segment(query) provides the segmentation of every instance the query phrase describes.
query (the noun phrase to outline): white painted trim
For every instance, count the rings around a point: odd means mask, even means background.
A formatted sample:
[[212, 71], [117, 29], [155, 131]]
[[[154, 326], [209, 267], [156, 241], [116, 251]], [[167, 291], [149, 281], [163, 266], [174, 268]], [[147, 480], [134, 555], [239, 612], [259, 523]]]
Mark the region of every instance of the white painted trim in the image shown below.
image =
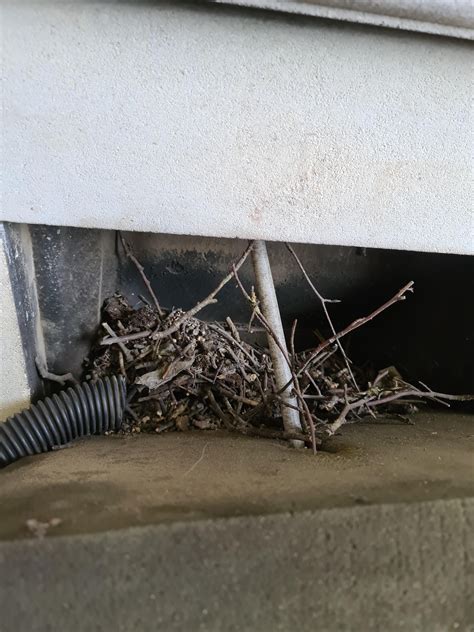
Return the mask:
[[376, 29], [363, 29], [328, 21], [288, 18], [285, 14], [227, 10], [216, 6], [113, 2], [23, 2], [3, 4], [3, 173], [1, 218], [8, 221], [224, 237], [233, 237], [466, 254], [474, 252], [472, 154], [472, 52], [470, 42]]
[[472, 2], [468, 0], [419, 0], [415, 2], [411, 0], [391, 0], [387, 1], [367, 0], [326, 0], [326, 2], [319, 2], [312, 0], [211, 0], [211, 2], [222, 4], [233, 4], [242, 6], [294, 13], [324, 18], [425, 33], [471, 40], [474, 39], [474, 14]]

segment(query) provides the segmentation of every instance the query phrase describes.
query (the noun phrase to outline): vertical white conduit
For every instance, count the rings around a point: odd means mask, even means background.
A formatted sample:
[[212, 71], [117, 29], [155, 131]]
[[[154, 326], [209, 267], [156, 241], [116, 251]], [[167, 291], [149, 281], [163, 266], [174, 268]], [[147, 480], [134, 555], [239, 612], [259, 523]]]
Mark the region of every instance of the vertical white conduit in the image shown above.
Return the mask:
[[[281, 345], [286, 351], [286, 343], [269, 260], [265, 242], [257, 239], [253, 244], [252, 257], [258, 297], [261, 311]], [[268, 334], [268, 343], [274, 369], [276, 389], [280, 390], [289, 383], [292, 377], [290, 368], [281, 350], [272, 336]], [[298, 410], [289, 407], [282, 404], [281, 409], [284, 427], [286, 432], [302, 432], [302, 427]], [[291, 395], [291, 385], [281, 393], [282, 399], [292, 406], [297, 406], [297, 399]], [[305, 444], [301, 441], [294, 440], [290, 442], [296, 447], [301, 447]]]

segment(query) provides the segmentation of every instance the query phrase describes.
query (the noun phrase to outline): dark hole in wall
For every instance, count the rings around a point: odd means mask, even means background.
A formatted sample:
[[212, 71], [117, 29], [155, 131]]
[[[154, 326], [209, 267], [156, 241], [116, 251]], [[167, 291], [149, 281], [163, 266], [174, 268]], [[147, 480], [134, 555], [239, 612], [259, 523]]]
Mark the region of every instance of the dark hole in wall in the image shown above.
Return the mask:
[[[390, 297], [409, 280], [415, 280], [415, 294], [344, 340], [349, 353], [356, 363], [381, 368], [393, 364], [410, 380], [421, 380], [437, 390], [455, 392], [474, 391], [473, 299], [474, 257], [332, 246], [295, 244], [295, 248], [312, 279], [324, 296], [341, 299], [341, 303], [329, 305], [336, 328], [341, 328], [359, 316], [367, 314]], [[133, 265], [125, 256], [114, 231], [31, 225], [30, 231], [39, 305], [49, 368], [58, 373], [70, 371], [80, 374], [82, 361], [97, 330], [102, 301], [116, 290], [122, 291], [136, 306], [148, 294]], [[189, 308], [205, 296], [216, 286], [245, 248], [246, 241], [139, 233], [126, 233], [126, 237], [143, 265], [163, 306]], [[301, 348], [316, 344], [315, 328], [327, 337], [329, 330], [318, 301], [309, 288], [284, 244], [269, 242], [268, 247], [284, 324], [289, 329], [294, 318], [298, 318], [297, 346]], [[203, 310], [199, 317], [206, 319], [224, 319], [228, 314], [236, 321], [247, 322], [251, 311], [232, 281], [221, 292], [218, 303]], [[250, 260], [242, 269], [241, 278], [248, 288], [254, 283]]]

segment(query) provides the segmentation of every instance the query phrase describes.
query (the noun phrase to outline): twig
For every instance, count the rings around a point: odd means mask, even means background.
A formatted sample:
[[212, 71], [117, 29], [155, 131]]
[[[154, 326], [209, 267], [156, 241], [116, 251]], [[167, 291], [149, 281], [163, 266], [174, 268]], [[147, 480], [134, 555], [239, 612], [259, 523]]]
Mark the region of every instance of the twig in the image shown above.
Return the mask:
[[295, 335], [297, 324], [298, 323], [297, 319], [294, 319], [292, 326], [290, 337], [290, 350], [291, 364], [294, 371], [295, 365], [295, 342], [294, 344]]
[[139, 422], [140, 420], [136, 413], [134, 412], [130, 406], [131, 405], [126, 405], [125, 407], [125, 411], [133, 418], [135, 422]]
[[417, 389], [408, 389], [410, 390], [400, 391], [389, 396], [381, 398], [367, 404], [369, 406], [374, 406], [390, 402], [403, 397], [403, 398], [412, 396], [419, 397], [424, 397], [436, 400], [436, 398], [440, 399], [444, 399], [452, 401], [474, 401], [474, 394], [462, 394], [458, 395], [435, 392], [430, 390], [426, 391], [421, 391]]
[[226, 408], [232, 417], [237, 423], [237, 424], [241, 425], [245, 423], [243, 420], [233, 408], [226, 396], [225, 398], [224, 396], [224, 403], [226, 407]]
[[125, 368], [124, 357], [124, 356], [121, 350], [119, 350], [119, 363], [120, 371], [123, 377], [126, 378], [127, 376]]
[[165, 314], [160, 305], [156, 295], [154, 291], [149, 280], [146, 275], [143, 267], [137, 259], [128, 243], [126, 242], [121, 232], [119, 230], [119, 235], [126, 254], [127, 256], [134, 264], [142, 278], [152, 298], [161, 319]]
[[45, 361], [38, 356], [36, 356], [35, 361], [38, 372], [41, 378], [47, 380], [56, 382], [64, 386], [68, 381], [77, 384], [78, 382], [72, 373], [68, 373], [60, 375], [54, 374], [48, 371], [47, 366]]
[[334, 434], [345, 422], [347, 416], [350, 411], [364, 406], [370, 408], [382, 405], [407, 397], [413, 397], [431, 399], [435, 401], [439, 399], [445, 399], [455, 401], [470, 401], [474, 400], [474, 395], [455, 395], [440, 393], [432, 391], [421, 391], [417, 389], [407, 389], [397, 391], [385, 397], [377, 398], [372, 395], [367, 396], [354, 402], [346, 404], [336, 420], [330, 424], [326, 424], [326, 428], [330, 435]]
[[131, 353], [119, 339], [115, 331], [111, 328], [109, 324], [103, 321], [102, 325], [105, 330], [116, 340], [117, 344], [123, 353], [127, 362], [130, 362], [133, 358]]
[[100, 343], [102, 346], [106, 346], [114, 344], [124, 343], [133, 341], [145, 338], [151, 335], [152, 332], [149, 330], [145, 330], [140, 332], [139, 332], [122, 336], [110, 337], [103, 338]]
[[[326, 319], [330, 327], [332, 334], [337, 337], [337, 333], [327, 308], [327, 303], [341, 302], [338, 300], [324, 298], [314, 285], [306, 271], [302, 263], [294, 250], [290, 244], [286, 243], [287, 248], [295, 260], [310, 287], [321, 303]], [[360, 392], [360, 390], [350, 365], [350, 361], [338, 337], [336, 338], [336, 342], [343, 358], [351, 379], [357, 391]]]
[[318, 356], [320, 352], [338, 340], [372, 320], [395, 303], [405, 300], [407, 292], [413, 292], [414, 281], [411, 281], [402, 288], [390, 299], [367, 316], [357, 319], [340, 332], [328, 339], [320, 343], [316, 349], [312, 353], [301, 369], [298, 371], [298, 375], [305, 371]]
[[231, 423], [228, 418], [222, 410], [216, 400], [213, 394], [211, 389], [209, 388], [206, 392], [210, 405], [213, 410], [216, 414], [221, 420], [227, 429], [231, 429], [234, 427]]
[[173, 334], [187, 320], [193, 317], [207, 305], [217, 302], [215, 298], [214, 298], [222, 289], [234, 276], [234, 270], [238, 270], [244, 263], [252, 249], [253, 245], [250, 243], [236, 264], [234, 264], [232, 270], [208, 296], [182, 315], [173, 325], [162, 331], [157, 330], [152, 334], [153, 340], [160, 340]]
[[215, 331], [220, 335], [238, 348], [247, 358], [252, 364], [256, 369], [260, 368], [257, 362], [252, 356], [244, 347], [242, 343], [229, 334], [218, 325], [214, 323], [208, 323], [207, 326], [211, 329]]
[[240, 343], [240, 336], [238, 331], [235, 325], [230, 317], [229, 316], [226, 318], [226, 322], [233, 335], [235, 340]]
[[317, 394], [318, 395], [314, 397], [323, 398], [320, 388], [310, 374], [308, 370], [307, 369], [304, 373], [304, 374], [310, 382]]
[[217, 385], [217, 389], [228, 397], [235, 400], [235, 401], [243, 403], [249, 406], [254, 407], [258, 406], [261, 403], [246, 397], [244, 397], [232, 392], [231, 390], [227, 388], [222, 385]]

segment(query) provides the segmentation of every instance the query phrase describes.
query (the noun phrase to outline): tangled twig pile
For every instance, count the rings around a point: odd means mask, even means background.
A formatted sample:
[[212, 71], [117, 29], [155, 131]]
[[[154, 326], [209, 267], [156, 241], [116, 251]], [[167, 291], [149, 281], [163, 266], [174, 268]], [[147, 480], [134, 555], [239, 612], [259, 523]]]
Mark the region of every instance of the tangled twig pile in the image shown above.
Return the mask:
[[[288, 352], [278, 339], [259, 307], [259, 302], [253, 290], [247, 291], [237, 274], [252, 248], [252, 243], [215, 290], [189, 311], [163, 309], [154, 293], [142, 267], [123, 238], [125, 253], [133, 261], [152, 297], [154, 303], [134, 310], [120, 293], [108, 299], [103, 308], [103, 330], [89, 357], [88, 372], [94, 379], [117, 371], [125, 376], [129, 386], [126, 430], [134, 432], [161, 432], [169, 430], [224, 428], [246, 434], [304, 441], [315, 450], [322, 437], [333, 434], [344, 424], [368, 415], [399, 414], [417, 402], [430, 399], [443, 403], [450, 399], [473, 399], [473, 396], [458, 396], [436, 393], [423, 385], [419, 388], [405, 382], [393, 367], [380, 372], [371, 383], [353, 367], [342, 346], [341, 339], [374, 318], [413, 291], [413, 282], [408, 283], [394, 296], [369, 315], [355, 321], [337, 334], [325, 304], [332, 302], [319, 294], [293, 249], [288, 247], [309, 284], [321, 302], [333, 335], [313, 349], [297, 354], [294, 349], [294, 339], [297, 322], [293, 324]], [[216, 301], [216, 295], [232, 278], [236, 281], [252, 310], [251, 322], [256, 320], [279, 346], [291, 371], [291, 387], [303, 427], [302, 432], [285, 432], [279, 422], [283, 406], [290, 406], [276, 386], [272, 363], [268, 350], [244, 340], [239, 327], [228, 317], [225, 322], [205, 322], [195, 317], [202, 308]], [[363, 391], [359, 388], [358, 381], [368, 384]]]

